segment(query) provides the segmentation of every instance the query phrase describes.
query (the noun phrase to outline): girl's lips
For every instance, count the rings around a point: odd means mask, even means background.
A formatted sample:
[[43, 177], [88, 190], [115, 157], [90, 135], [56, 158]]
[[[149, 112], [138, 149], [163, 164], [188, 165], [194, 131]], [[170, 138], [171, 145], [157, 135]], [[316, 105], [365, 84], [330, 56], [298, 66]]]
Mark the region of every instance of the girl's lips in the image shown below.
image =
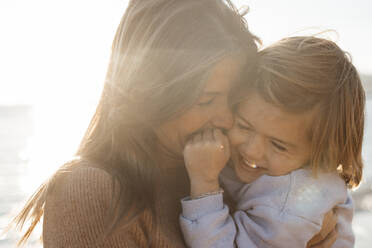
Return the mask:
[[[258, 166], [254, 163], [247, 160], [242, 156], [238, 153], [235, 153], [233, 159], [234, 169], [237, 176], [241, 182], [247, 183], [251, 183], [258, 178], [267, 172], [267, 169]], [[254, 166], [251, 165], [256, 165]]]
[[249, 167], [253, 169], [255, 169], [259, 168], [255, 162], [251, 162], [243, 158], [242, 159], [243, 163]]
[[257, 165], [256, 162], [250, 161], [246, 159], [242, 156], [240, 156], [240, 163], [244, 169], [250, 171], [250, 172], [259, 173], [265, 173], [268, 171], [265, 168]]

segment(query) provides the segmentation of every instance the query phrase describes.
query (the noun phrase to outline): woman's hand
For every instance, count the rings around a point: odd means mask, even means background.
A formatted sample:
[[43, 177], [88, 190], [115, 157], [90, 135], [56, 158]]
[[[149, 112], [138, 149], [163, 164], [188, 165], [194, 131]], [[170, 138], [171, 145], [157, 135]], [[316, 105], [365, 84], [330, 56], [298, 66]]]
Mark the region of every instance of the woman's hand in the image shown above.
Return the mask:
[[336, 240], [337, 238], [336, 223], [337, 225], [337, 216], [334, 211], [335, 210], [330, 210], [324, 217], [322, 227], [319, 233], [317, 234], [308, 242], [307, 247], [310, 248], [327, 248], [331, 247]]
[[190, 196], [193, 198], [209, 192], [219, 191], [219, 184], [218, 180], [219, 174], [226, 164], [230, 156], [230, 151], [228, 138], [218, 129], [207, 129], [193, 136], [186, 145], [184, 151], [184, 156], [186, 168], [190, 179], [191, 187]]

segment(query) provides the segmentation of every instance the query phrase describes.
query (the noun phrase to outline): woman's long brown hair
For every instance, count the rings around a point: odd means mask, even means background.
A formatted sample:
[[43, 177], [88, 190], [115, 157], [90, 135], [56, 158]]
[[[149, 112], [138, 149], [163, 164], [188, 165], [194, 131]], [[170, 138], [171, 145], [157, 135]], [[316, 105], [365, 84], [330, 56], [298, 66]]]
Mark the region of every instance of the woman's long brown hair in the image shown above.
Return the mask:
[[112, 53], [104, 87], [99, 104], [76, 154], [80, 159], [67, 163], [49, 180], [38, 189], [14, 221], [20, 228], [28, 218], [32, 222], [20, 242], [26, 241], [36, 225], [42, 217], [46, 200], [57, 180], [75, 166], [87, 161], [105, 170], [113, 177], [114, 198], [111, 203], [107, 225], [110, 233], [124, 217], [128, 223], [148, 208], [155, 216], [155, 189], [154, 176], [157, 172], [155, 145], [157, 141], [153, 129], [170, 118], [175, 118], [189, 108], [201, 94], [208, 73], [218, 61], [227, 56], [232, 56], [237, 53], [242, 54], [253, 64], [257, 53], [256, 38], [250, 33], [244, 20], [230, 1], [212, 0], [207, 1], [191, 0], [131, 0], [118, 28], [112, 47]]

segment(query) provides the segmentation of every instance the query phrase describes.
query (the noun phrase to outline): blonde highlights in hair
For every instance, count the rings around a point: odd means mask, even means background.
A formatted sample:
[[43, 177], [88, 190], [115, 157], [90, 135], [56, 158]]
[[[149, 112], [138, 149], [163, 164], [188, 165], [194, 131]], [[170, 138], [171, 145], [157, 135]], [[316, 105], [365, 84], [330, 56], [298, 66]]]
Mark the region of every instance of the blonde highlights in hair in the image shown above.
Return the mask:
[[246, 21], [230, 0], [131, 0], [117, 30], [112, 46], [112, 50], [105, 83], [99, 104], [76, 154], [80, 158], [65, 165], [49, 180], [41, 186], [14, 220], [15, 225], [21, 227], [26, 220], [32, 221], [20, 243], [26, 241], [36, 225], [43, 216], [47, 197], [53, 193], [53, 186], [59, 184], [57, 178], [61, 178], [72, 169], [85, 163], [101, 168], [111, 175], [113, 183], [113, 196], [108, 209], [105, 223], [107, 236], [123, 223], [129, 229], [132, 220], [137, 220], [141, 214], [149, 210], [153, 216], [152, 226], [158, 228], [157, 220], [159, 217], [156, 206], [159, 202], [155, 178], [162, 174], [158, 165], [159, 155], [157, 148], [157, 139], [154, 128], [171, 119], [176, 118], [193, 106], [203, 91], [207, 77], [217, 63], [228, 57], [243, 59], [248, 64], [255, 64], [257, 55], [257, 38], [248, 29]]
[[339, 172], [349, 187], [357, 187], [361, 181], [363, 165], [361, 156], [364, 126], [364, 117], [365, 95], [358, 72], [351, 62], [350, 56], [342, 50], [332, 41], [310, 36], [308, 37], [294, 37], [286, 38], [260, 51], [259, 56], [258, 74], [257, 79], [248, 84], [249, 90], [258, 92], [266, 101], [279, 107], [286, 111], [294, 113], [303, 113], [312, 110], [316, 111], [313, 122], [308, 133], [312, 146], [310, 158], [310, 165], [316, 175], [317, 171]]

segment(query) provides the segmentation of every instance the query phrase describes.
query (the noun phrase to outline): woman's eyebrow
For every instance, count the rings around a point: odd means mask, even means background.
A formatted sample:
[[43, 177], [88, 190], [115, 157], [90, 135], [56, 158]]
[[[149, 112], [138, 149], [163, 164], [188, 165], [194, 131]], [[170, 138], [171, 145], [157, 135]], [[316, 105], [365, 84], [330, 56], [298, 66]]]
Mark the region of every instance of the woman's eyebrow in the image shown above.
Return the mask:
[[204, 95], [211, 96], [222, 95], [222, 92], [216, 91], [205, 91], [201, 94]]

